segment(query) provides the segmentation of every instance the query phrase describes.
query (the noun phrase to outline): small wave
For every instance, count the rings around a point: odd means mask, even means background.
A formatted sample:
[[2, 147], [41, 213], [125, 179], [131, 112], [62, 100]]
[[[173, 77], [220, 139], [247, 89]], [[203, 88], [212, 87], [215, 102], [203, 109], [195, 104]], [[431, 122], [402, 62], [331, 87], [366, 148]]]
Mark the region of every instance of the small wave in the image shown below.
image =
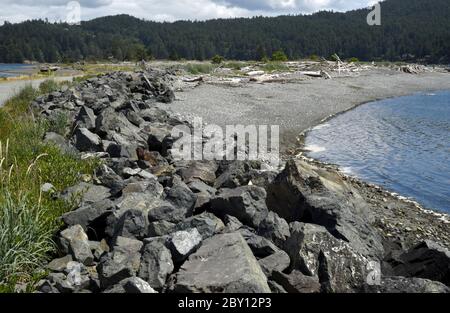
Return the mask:
[[341, 166], [340, 171], [343, 173], [347, 175], [349, 175], [354, 174], [353, 169], [350, 167], [342, 167]]
[[309, 145], [305, 147], [305, 151], [306, 150], [313, 153], [317, 153], [326, 151], [326, 148], [321, 146], [315, 145]]
[[327, 124], [322, 124], [314, 127], [313, 130], [318, 130], [326, 128], [331, 126], [329, 125], [331, 124], [329, 124], [325, 123]]

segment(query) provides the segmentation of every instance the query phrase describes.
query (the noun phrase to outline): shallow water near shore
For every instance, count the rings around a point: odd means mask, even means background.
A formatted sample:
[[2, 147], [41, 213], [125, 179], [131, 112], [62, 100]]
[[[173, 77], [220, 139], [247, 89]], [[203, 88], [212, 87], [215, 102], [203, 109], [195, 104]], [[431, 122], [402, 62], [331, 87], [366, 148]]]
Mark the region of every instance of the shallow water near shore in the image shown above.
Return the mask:
[[419, 93], [409, 96], [389, 99], [365, 104], [334, 118], [310, 131], [305, 140], [306, 149], [310, 150], [306, 155], [321, 161], [338, 165], [344, 173], [355, 176], [417, 201], [426, 207], [440, 211], [450, 212], [450, 90], [430, 93]]
[[6, 64], [0, 63], [0, 77], [11, 77], [20, 76], [21, 71], [30, 69], [33, 65], [21, 64]]

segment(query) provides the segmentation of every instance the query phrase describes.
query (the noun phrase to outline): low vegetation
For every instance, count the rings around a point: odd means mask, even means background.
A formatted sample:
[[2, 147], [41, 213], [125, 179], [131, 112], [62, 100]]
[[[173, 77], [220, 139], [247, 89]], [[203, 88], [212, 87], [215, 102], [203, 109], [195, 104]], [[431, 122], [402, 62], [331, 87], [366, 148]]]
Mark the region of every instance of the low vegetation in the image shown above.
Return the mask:
[[184, 70], [189, 73], [194, 75], [203, 74], [209, 74], [217, 67], [212, 64], [206, 63], [189, 63], [185, 65], [184, 66]]
[[265, 71], [266, 72], [273, 72], [278, 71], [276, 72], [288, 71], [289, 69], [289, 67], [285, 64], [282, 62], [269, 62], [261, 66], [261, 69]]
[[53, 193], [59, 192], [79, 181], [81, 175], [92, 173], [97, 164], [97, 160], [83, 161], [62, 153], [57, 147], [44, 143], [42, 137], [49, 128], [49, 124], [34, 117], [30, 109], [30, 102], [39, 95], [50, 92], [59, 87], [57, 83], [50, 81], [42, 83], [39, 88], [35, 89], [30, 86], [26, 87], [6, 103], [4, 107], [0, 109], [0, 292], [10, 292], [15, 290], [18, 285], [26, 286], [25, 290], [29, 291], [33, 289], [33, 285], [42, 275], [42, 265], [55, 251], [55, 245], [51, 238], [61, 226], [59, 218], [63, 213], [72, 209], [73, 204], [53, 198], [51, 193], [44, 194], [41, 190], [41, 186], [46, 183], [51, 183], [54, 187]]
[[281, 62], [289, 61], [287, 55], [281, 50], [277, 50], [279, 51], [275, 51], [272, 56], [272, 61]]

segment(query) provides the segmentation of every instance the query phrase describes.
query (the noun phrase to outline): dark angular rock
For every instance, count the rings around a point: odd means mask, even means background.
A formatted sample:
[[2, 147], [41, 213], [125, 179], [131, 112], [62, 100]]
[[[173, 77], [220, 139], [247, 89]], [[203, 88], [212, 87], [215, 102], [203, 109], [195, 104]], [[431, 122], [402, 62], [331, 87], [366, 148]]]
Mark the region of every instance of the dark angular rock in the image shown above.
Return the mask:
[[90, 204], [99, 202], [108, 198], [111, 196], [110, 190], [106, 187], [82, 182], [74, 186], [67, 188], [61, 195], [63, 199], [70, 202], [71, 201], [80, 199], [82, 204]]
[[121, 176], [115, 173], [112, 169], [105, 165], [103, 165], [97, 170], [96, 175], [97, 182], [102, 185], [110, 189], [110, 192], [112, 196], [114, 196], [121, 192], [124, 187], [125, 187], [125, 183]]
[[397, 293], [420, 294], [429, 293], [450, 293], [450, 288], [439, 282], [429, 280], [420, 278], [391, 277], [382, 277], [381, 281], [381, 285], [377, 286], [371, 286], [366, 288], [365, 292], [372, 293], [390, 293], [388, 294]]
[[194, 180], [196, 181], [191, 181], [188, 185], [188, 186], [194, 193], [199, 194], [206, 194], [212, 196], [216, 195], [217, 189], [214, 188], [199, 180]]
[[93, 110], [85, 106], [82, 106], [75, 120], [75, 123], [74, 128], [85, 128], [91, 131], [95, 129], [95, 122], [96, 118]]
[[290, 224], [290, 229], [291, 235], [285, 243], [285, 250], [290, 256], [293, 268], [299, 270], [309, 276], [318, 276], [322, 285], [323, 291], [335, 293], [342, 293], [359, 292], [365, 284], [369, 273], [366, 269], [370, 261], [360, 254], [352, 249], [347, 243], [332, 236], [324, 227], [316, 225], [295, 222]]
[[412, 277], [422, 278], [440, 282], [450, 287], [450, 251], [436, 243], [431, 241], [424, 241], [411, 249], [407, 252], [399, 256], [398, 260], [392, 265], [395, 276]]
[[62, 219], [67, 226], [81, 225], [87, 233], [90, 229], [96, 231], [101, 231], [98, 226], [104, 225], [107, 215], [111, 213], [114, 207], [114, 203], [110, 200], [106, 199], [95, 203], [87, 204], [73, 211], [66, 213], [62, 216]]
[[231, 215], [236, 217], [245, 224], [254, 228], [258, 228], [260, 224], [268, 215], [268, 210], [265, 202], [266, 196], [265, 190], [259, 187], [253, 186], [246, 186], [242, 187], [239, 187], [235, 189], [223, 189], [219, 191], [218, 195], [211, 200], [211, 211], [218, 216]]
[[75, 131], [74, 138], [74, 146], [81, 152], [98, 152], [102, 150], [101, 144], [102, 144], [101, 138], [97, 135], [89, 131], [88, 129], [84, 128], [79, 128]]
[[180, 174], [184, 182], [189, 183], [199, 180], [211, 186], [213, 185], [216, 179], [216, 175], [215, 173], [218, 167], [215, 161], [193, 161], [185, 168], [180, 170]]
[[269, 293], [270, 291], [266, 278], [243, 237], [239, 233], [217, 235], [205, 240], [199, 250], [191, 256], [181, 267], [170, 287], [174, 292], [192, 293], [196, 292], [211, 293]]
[[321, 285], [317, 277], [311, 277], [305, 275], [299, 271], [294, 271], [290, 274], [286, 274], [275, 271], [272, 276], [275, 281], [280, 285], [289, 293], [321, 293]]
[[284, 219], [279, 217], [275, 212], [269, 212], [268, 216], [263, 220], [259, 226], [258, 230], [258, 234], [272, 241], [276, 245], [280, 248], [283, 248], [285, 240], [290, 237], [289, 224]]
[[176, 207], [169, 203], [165, 202], [160, 206], [149, 211], [148, 218], [149, 222], [153, 222], [164, 221], [176, 224], [184, 220], [186, 217], [187, 211], [182, 208]]
[[185, 217], [190, 217], [193, 213], [194, 207], [196, 203], [197, 197], [184, 183], [177, 183], [167, 192], [165, 200], [167, 201], [177, 208], [182, 209], [185, 213]]
[[302, 161], [290, 160], [287, 164], [285, 169], [268, 188], [267, 204], [270, 209], [289, 222], [298, 221], [313, 223], [324, 226], [337, 238], [347, 241], [357, 251], [365, 255], [378, 259], [382, 259], [384, 253], [381, 238], [372, 224], [374, 217], [368, 205], [359, 194], [356, 189], [346, 182], [338, 172], [323, 169]]
[[128, 150], [123, 146], [114, 142], [110, 142], [112, 143], [108, 144], [105, 150], [112, 158], [119, 158], [123, 157], [127, 158], [131, 158], [131, 156]]
[[267, 239], [263, 237], [259, 236], [246, 228], [241, 228], [239, 231], [242, 235], [251, 249], [254, 255], [258, 258], [264, 258], [275, 253], [279, 250], [272, 242]]
[[148, 282], [152, 288], [161, 291], [165, 285], [168, 277], [174, 271], [174, 266], [170, 250], [166, 246], [166, 239], [160, 237], [158, 238], [153, 238], [148, 241], [144, 247], [138, 276]]
[[127, 278], [135, 276], [140, 267], [141, 251], [143, 244], [141, 241], [120, 237], [118, 237], [112, 251], [102, 256], [97, 268], [102, 289], [106, 289], [114, 285]]
[[161, 220], [162, 221], [158, 221], [149, 223], [148, 232], [148, 236], [151, 237], [159, 237], [167, 235], [179, 229], [176, 229], [176, 224]]
[[235, 217], [230, 215], [225, 215], [223, 218], [223, 220], [226, 226], [225, 227], [224, 232], [227, 233], [231, 233], [236, 232], [245, 226]]
[[115, 226], [115, 230], [114, 232], [116, 237], [122, 237], [141, 240], [147, 236], [147, 232], [148, 222], [147, 218], [141, 210], [132, 209], [125, 212], [120, 218]]
[[253, 177], [251, 173], [252, 170], [259, 169], [261, 164], [255, 161], [236, 161], [229, 164], [221, 175], [217, 179], [214, 184], [214, 187], [218, 189], [224, 188], [228, 188], [233, 189], [241, 186], [245, 186], [249, 184]]
[[80, 225], [76, 225], [62, 231], [60, 235], [59, 242], [62, 251], [67, 254], [71, 254], [73, 259], [82, 263], [86, 265], [92, 265], [94, 258], [91, 252], [89, 244], [88, 237]]
[[225, 226], [221, 220], [213, 214], [206, 212], [199, 215], [191, 217], [175, 225], [174, 229], [178, 231], [191, 229], [196, 228], [204, 240], [209, 238], [223, 230]]
[[290, 264], [290, 259], [289, 255], [285, 252], [281, 250], [280, 250], [258, 261], [265, 275], [269, 278], [270, 278], [275, 271], [280, 272], [282, 272], [289, 268]]
[[148, 125], [144, 127], [143, 131], [147, 134], [148, 138], [147, 143], [150, 151], [156, 151], [160, 153], [164, 152], [163, 151], [163, 142], [166, 137], [170, 136], [172, 128], [162, 124], [157, 126], [158, 127]]

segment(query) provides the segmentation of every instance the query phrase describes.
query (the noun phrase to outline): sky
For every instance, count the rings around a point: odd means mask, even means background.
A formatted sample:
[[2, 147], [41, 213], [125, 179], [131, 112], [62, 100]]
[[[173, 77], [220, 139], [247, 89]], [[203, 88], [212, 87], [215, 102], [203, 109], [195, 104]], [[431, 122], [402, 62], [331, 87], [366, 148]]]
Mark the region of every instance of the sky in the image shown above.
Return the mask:
[[[311, 13], [321, 10], [346, 11], [352, 9], [367, 7], [376, 1], [370, 0], [78, 0], [81, 20], [89, 20], [94, 18], [108, 15], [127, 14], [148, 20], [160, 21], [191, 20], [203, 20], [217, 18], [245, 17], [258, 16], [273, 16], [285, 14]], [[15, 23], [30, 19], [46, 18], [50, 21], [65, 21], [78, 15], [73, 9], [77, 7], [69, 0], [0, 0], [0, 25], [7, 21]]]

